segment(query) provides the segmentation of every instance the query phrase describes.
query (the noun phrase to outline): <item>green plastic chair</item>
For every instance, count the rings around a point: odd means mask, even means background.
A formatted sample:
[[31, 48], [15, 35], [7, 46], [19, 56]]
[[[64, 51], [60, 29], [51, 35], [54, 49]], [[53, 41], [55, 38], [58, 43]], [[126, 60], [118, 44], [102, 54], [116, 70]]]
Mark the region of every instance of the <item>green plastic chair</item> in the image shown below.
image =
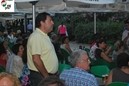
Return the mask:
[[91, 73], [97, 77], [102, 78], [106, 76], [108, 76], [109, 72], [110, 72], [109, 68], [105, 65], [99, 65], [95, 66], [92, 66], [90, 70]]
[[88, 48], [84, 48], [84, 49], [88, 54], [90, 51], [90, 49]]
[[62, 49], [60, 49], [61, 51], [62, 57], [63, 57], [66, 64], [70, 64], [69, 63], [68, 59], [70, 55], [66, 50]]
[[113, 82], [108, 85], [109, 86], [128, 86], [128, 83], [122, 82]]
[[63, 63], [59, 63], [59, 65], [58, 72], [61, 73], [62, 71], [70, 69], [72, 67], [70, 65]]

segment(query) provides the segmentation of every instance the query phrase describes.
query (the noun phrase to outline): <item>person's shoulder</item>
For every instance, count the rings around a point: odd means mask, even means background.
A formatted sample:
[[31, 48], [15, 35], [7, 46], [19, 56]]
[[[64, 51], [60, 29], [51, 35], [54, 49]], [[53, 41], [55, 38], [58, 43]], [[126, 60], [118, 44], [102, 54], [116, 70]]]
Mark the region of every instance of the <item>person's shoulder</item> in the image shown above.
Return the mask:
[[83, 72], [84, 76], [94, 78], [96, 77], [92, 74], [88, 72]]
[[15, 55], [13, 59], [16, 61], [22, 60], [20, 56], [16, 55]]
[[40, 36], [41, 35], [39, 31], [36, 30], [30, 34], [30, 38], [32, 36], [33, 37]]
[[34, 40], [34, 39], [39, 37], [37, 33], [33, 32], [34, 33], [31, 33], [28, 39], [28, 41], [30, 41]]
[[70, 73], [70, 69], [68, 70], [66, 70], [62, 71], [60, 75], [65, 74], [66, 74]]
[[78, 70], [75, 68], [72, 68], [65, 70], [63, 72], [62, 71], [60, 75], [70, 75], [74, 73], [77, 73]]

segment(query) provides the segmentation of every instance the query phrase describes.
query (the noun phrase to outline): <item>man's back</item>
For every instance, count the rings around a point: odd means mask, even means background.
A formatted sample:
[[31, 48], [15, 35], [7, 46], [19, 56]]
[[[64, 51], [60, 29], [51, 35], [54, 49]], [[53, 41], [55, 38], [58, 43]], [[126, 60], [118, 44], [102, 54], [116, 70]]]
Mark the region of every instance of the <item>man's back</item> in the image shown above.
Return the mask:
[[65, 84], [68, 86], [98, 86], [97, 83], [97, 82], [94, 76], [86, 71], [82, 69], [75, 67], [77, 68], [71, 68], [70, 70], [66, 70], [61, 73], [60, 78], [64, 80], [65, 80]]

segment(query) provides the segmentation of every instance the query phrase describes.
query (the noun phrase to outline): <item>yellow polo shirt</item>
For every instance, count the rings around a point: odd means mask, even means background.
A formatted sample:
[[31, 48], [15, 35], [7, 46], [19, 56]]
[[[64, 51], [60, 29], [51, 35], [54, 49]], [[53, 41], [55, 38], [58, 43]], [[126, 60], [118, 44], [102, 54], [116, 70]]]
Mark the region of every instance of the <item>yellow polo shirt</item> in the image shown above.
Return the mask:
[[48, 35], [41, 31], [40, 29], [36, 28], [36, 29], [30, 36], [28, 40], [27, 47], [27, 62], [28, 60], [27, 64], [30, 70], [38, 71], [34, 64], [32, 59], [32, 55], [39, 54], [41, 56], [41, 60], [42, 60], [44, 64], [46, 69], [47, 69], [48, 73], [56, 73], [58, 70], [58, 61], [57, 56], [55, 52], [55, 50], [53, 44], [52, 44], [50, 39]]

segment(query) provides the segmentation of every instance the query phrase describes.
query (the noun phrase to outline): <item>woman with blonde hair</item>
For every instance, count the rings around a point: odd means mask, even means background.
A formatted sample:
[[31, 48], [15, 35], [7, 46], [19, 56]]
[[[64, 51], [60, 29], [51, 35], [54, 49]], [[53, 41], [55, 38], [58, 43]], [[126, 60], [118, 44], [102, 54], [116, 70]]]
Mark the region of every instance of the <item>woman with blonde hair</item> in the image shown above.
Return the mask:
[[14, 75], [10, 73], [3, 72], [1, 73], [0, 74], [0, 86], [21, 86], [19, 79]]

